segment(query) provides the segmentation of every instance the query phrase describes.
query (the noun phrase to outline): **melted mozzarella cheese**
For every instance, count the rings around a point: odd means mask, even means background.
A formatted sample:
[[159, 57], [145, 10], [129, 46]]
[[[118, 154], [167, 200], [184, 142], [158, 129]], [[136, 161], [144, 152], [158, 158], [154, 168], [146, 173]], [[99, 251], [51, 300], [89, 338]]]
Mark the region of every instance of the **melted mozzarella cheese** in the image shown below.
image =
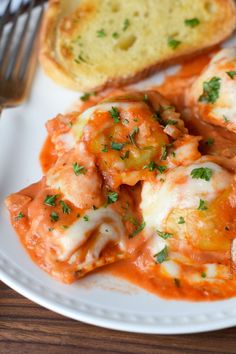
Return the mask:
[[88, 251], [86, 258], [86, 262], [90, 262], [93, 260], [97, 260], [103, 248], [111, 241], [117, 244], [121, 250], [125, 250], [125, 237], [124, 239], [125, 232], [123, 224], [119, 215], [109, 207], [107, 208], [102, 208], [95, 210], [88, 210], [86, 213], [86, 221], [82, 216], [68, 228], [64, 232], [60, 229], [55, 228], [52, 232], [52, 244], [56, 251], [58, 260], [65, 261], [87, 241], [93, 231], [97, 230], [96, 240], [93, 244], [92, 248]]
[[[210, 202], [216, 198], [218, 194], [228, 187], [232, 181], [232, 177], [229, 172], [228, 172], [218, 165], [212, 162], [200, 162], [184, 167], [178, 167], [164, 175], [165, 181], [163, 182], [158, 181], [155, 183], [145, 182], [143, 186], [141, 207], [146, 224], [146, 228], [152, 235], [157, 229], [162, 231], [165, 225], [165, 221], [171, 211], [176, 208], [182, 209], [189, 208], [198, 209], [200, 198], [207, 202]], [[192, 170], [200, 167], [212, 169], [212, 176], [210, 181], [192, 178], [191, 173]]]
[[91, 107], [86, 110], [80, 114], [78, 118], [76, 123], [73, 126], [71, 130], [74, 135], [75, 136], [77, 141], [81, 138], [83, 131], [83, 130], [85, 126], [88, 122], [94, 115], [94, 113], [101, 112], [107, 112], [111, 110], [114, 106], [119, 109], [119, 108], [125, 110], [132, 107], [134, 105], [133, 103], [125, 102], [111, 102], [107, 103], [102, 103]]
[[[230, 78], [226, 71], [236, 71], [236, 48], [229, 48], [222, 50], [214, 56], [209, 64], [203, 72], [197, 79], [194, 83], [188, 95], [188, 99], [193, 100], [198, 107], [202, 108], [207, 107], [207, 116], [203, 117], [203, 119], [213, 118], [215, 121], [215, 125], [218, 121], [221, 125], [225, 124], [225, 118], [230, 121], [227, 125], [228, 129], [236, 130], [236, 102], [235, 98], [236, 86], [236, 82], [235, 78]], [[203, 92], [203, 82], [208, 82], [214, 77], [220, 78], [220, 85], [219, 96], [215, 102], [210, 104], [206, 102], [198, 102], [199, 98]]]

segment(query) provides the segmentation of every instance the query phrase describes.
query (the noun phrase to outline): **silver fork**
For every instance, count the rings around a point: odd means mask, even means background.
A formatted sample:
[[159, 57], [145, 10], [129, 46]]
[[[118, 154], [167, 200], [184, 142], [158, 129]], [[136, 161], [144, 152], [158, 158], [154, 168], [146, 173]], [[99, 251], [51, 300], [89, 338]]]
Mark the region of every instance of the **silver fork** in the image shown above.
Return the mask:
[[[35, 4], [35, 0], [31, 0], [26, 11], [26, 15], [19, 34], [17, 36], [17, 27], [18, 21], [23, 12], [24, 4], [23, 0], [22, 0], [17, 10], [12, 17], [12, 21], [8, 22], [11, 14], [12, 0], [9, 0], [6, 6], [4, 13], [0, 18], [0, 43], [1, 47], [0, 60], [0, 115], [3, 108], [13, 107], [19, 105], [25, 101], [32, 83], [37, 60], [37, 37], [42, 19], [44, 8], [43, 3], [39, 7], [39, 11], [33, 25], [32, 31], [30, 37], [28, 32], [30, 21]], [[6, 35], [4, 35], [4, 29], [7, 23], [10, 27]]]

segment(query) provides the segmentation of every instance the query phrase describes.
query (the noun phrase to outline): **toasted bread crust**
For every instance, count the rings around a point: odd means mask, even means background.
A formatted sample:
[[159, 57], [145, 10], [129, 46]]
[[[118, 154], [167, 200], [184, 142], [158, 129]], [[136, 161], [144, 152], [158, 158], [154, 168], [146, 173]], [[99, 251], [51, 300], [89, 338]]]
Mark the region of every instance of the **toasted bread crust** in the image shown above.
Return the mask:
[[97, 85], [84, 85], [80, 82], [77, 82], [76, 77], [70, 71], [66, 70], [57, 58], [55, 47], [56, 43], [57, 27], [60, 18], [61, 10], [61, 0], [49, 0], [48, 10], [45, 15], [40, 36], [40, 61], [45, 72], [49, 76], [57, 83], [68, 88], [78, 91], [99, 91], [108, 88], [112, 88], [134, 83], [152, 74], [156, 71], [164, 68], [172, 64], [176, 64], [188, 60], [197, 55], [201, 54], [210, 50], [228, 38], [232, 33], [236, 26], [236, 6], [234, 0], [214, 0], [218, 5], [224, 11], [225, 25], [220, 21], [218, 28], [221, 28], [221, 37], [217, 38], [206, 46], [199, 47], [196, 51], [190, 48], [184, 54], [178, 55], [178, 53], [171, 57], [164, 60], [157, 60], [154, 64], [140, 70], [138, 70], [125, 77], [120, 76], [107, 78], [102, 84]]

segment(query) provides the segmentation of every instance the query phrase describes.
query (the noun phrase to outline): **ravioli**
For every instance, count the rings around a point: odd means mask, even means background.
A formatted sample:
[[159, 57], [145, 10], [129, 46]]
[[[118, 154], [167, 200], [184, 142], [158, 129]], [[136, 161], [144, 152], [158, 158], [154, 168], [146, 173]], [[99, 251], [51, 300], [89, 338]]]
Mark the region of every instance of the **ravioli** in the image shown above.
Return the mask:
[[150, 240], [147, 246], [149, 262], [153, 267], [162, 267], [168, 276], [184, 279], [191, 283], [203, 280], [202, 273], [205, 278], [217, 279], [232, 278], [232, 243], [235, 237], [236, 229], [236, 221], [235, 186], [234, 175], [216, 163], [213, 158], [206, 156], [189, 165], [175, 168], [164, 175], [162, 182], [158, 179], [154, 182], [145, 182], [143, 187], [141, 207], [146, 225], [146, 231], [150, 236]]
[[236, 133], [236, 103], [235, 99], [236, 85], [236, 48], [227, 48], [222, 50], [215, 54], [210, 62], [199, 77], [195, 80], [187, 96], [187, 103], [190, 107], [194, 105], [196, 111], [200, 118], [210, 123], [224, 127]]

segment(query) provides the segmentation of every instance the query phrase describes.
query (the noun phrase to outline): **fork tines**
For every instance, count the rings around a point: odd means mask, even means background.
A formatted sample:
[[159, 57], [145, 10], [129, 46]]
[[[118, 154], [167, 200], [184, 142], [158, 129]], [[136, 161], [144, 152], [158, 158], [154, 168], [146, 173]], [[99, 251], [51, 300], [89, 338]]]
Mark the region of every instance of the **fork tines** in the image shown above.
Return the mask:
[[[9, 0], [3, 14], [0, 18], [0, 78], [4, 80], [14, 80], [12, 79], [24, 80], [27, 73], [27, 69], [34, 46], [36, 37], [41, 23], [44, 7], [42, 3], [39, 7], [36, 17], [32, 24], [32, 13], [35, 7], [35, 0], [31, 0], [25, 10], [24, 0], [21, 0], [16, 12], [11, 17], [11, 10], [13, 1]], [[31, 25], [33, 31], [28, 31]]]

